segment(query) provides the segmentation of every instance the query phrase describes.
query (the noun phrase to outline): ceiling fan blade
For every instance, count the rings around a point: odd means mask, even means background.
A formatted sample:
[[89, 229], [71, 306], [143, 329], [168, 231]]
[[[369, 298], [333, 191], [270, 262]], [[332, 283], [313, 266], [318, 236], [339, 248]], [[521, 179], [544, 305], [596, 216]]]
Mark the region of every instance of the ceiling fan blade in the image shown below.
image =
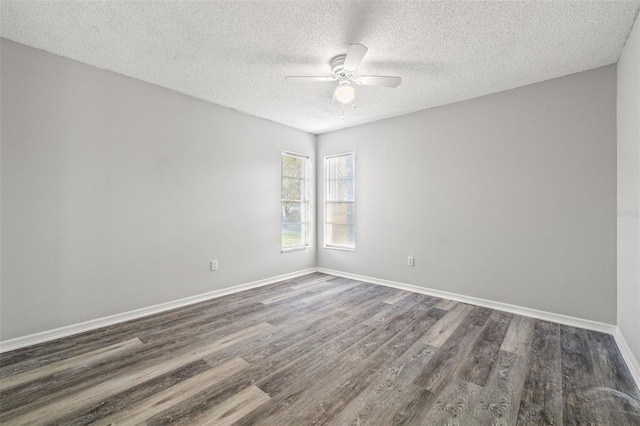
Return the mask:
[[396, 87], [401, 84], [401, 77], [385, 76], [358, 76], [351, 79], [358, 84], [363, 85], [377, 86], [392, 87]]
[[337, 80], [337, 78], [333, 76], [288, 76], [284, 78], [288, 80], [303, 81], [333, 81]]
[[334, 93], [332, 97], [331, 104], [332, 105], [336, 105], [340, 103], [337, 100], [336, 95], [334, 90]]
[[355, 72], [357, 69], [368, 50], [368, 48], [361, 44], [351, 43], [349, 47], [343, 66], [346, 71]]

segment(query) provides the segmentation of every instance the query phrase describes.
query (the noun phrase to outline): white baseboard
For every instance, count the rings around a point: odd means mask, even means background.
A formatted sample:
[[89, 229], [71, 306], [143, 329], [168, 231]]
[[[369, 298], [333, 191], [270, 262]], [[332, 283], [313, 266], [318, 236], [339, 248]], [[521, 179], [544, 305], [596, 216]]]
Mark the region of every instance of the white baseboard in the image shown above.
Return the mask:
[[614, 334], [617, 328], [615, 325], [549, 312], [523, 307], [506, 303], [494, 301], [437, 290], [414, 285], [370, 277], [334, 270], [323, 268], [316, 268], [318, 272], [321, 272], [333, 275], [386, 286], [418, 293], [457, 301], [511, 313], [566, 325], [610, 334]]
[[616, 327], [614, 338], [621, 353], [621, 354], [625, 361], [639, 389], [640, 389], [640, 363], [631, 350], [619, 327]]
[[311, 268], [294, 272], [251, 282], [205, 293], [134, 310], [49, 330], [11, 339], [0, 342], [0, 353], [9, 351], [93, 330], [99, 328], [135, 319], [215, 298], [293, 278], [315, 272], [318, 268]]

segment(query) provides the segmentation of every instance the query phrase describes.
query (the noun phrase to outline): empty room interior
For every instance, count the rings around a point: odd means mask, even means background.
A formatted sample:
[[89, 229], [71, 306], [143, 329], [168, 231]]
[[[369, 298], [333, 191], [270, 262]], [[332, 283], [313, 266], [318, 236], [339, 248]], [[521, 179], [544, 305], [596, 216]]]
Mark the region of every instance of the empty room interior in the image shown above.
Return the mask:
[[86, 1], [0, 1], [1, 244], [0, 305], [0, 424], [7, 425], [584, 425], [640, 425], [640, 1]]

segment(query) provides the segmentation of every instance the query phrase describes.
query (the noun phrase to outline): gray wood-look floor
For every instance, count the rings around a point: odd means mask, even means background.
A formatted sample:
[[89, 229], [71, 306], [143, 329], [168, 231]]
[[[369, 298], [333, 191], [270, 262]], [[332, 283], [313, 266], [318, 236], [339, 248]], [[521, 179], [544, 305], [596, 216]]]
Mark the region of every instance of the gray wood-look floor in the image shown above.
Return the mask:
[[296, 425], [319, 424], [342, 425], [455, 425], [585, 425], [589, 424], [640, 425], [640, 394], [611, 336], [386, 287], [317, 273], [0, 355], [0, 423], [8, 425], [43, 424], [129, 424]]

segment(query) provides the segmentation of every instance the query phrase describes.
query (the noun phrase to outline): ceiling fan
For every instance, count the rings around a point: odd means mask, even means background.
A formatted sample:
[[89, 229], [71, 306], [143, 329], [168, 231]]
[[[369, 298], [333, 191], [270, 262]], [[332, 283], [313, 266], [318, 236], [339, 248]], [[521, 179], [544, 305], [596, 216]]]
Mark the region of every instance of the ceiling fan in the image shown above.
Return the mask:
[[300, 81], [339, 81], [333, 96], [332, 103], [338, 102], [344, 104], [348, 104], [355, 99], [355, 89], [352, 84], [389, 87], [397, 87], [401, 82], [401, 78], [392, 76], [380, 76], [366, 75], [354, 76], [363, 58], [369, 49], [361, 44], [355, 43], [351, 43], [346, 55], [340, 55], [331, 60], [330, 64], [333, 76], [287, 76], [286, 79]]

